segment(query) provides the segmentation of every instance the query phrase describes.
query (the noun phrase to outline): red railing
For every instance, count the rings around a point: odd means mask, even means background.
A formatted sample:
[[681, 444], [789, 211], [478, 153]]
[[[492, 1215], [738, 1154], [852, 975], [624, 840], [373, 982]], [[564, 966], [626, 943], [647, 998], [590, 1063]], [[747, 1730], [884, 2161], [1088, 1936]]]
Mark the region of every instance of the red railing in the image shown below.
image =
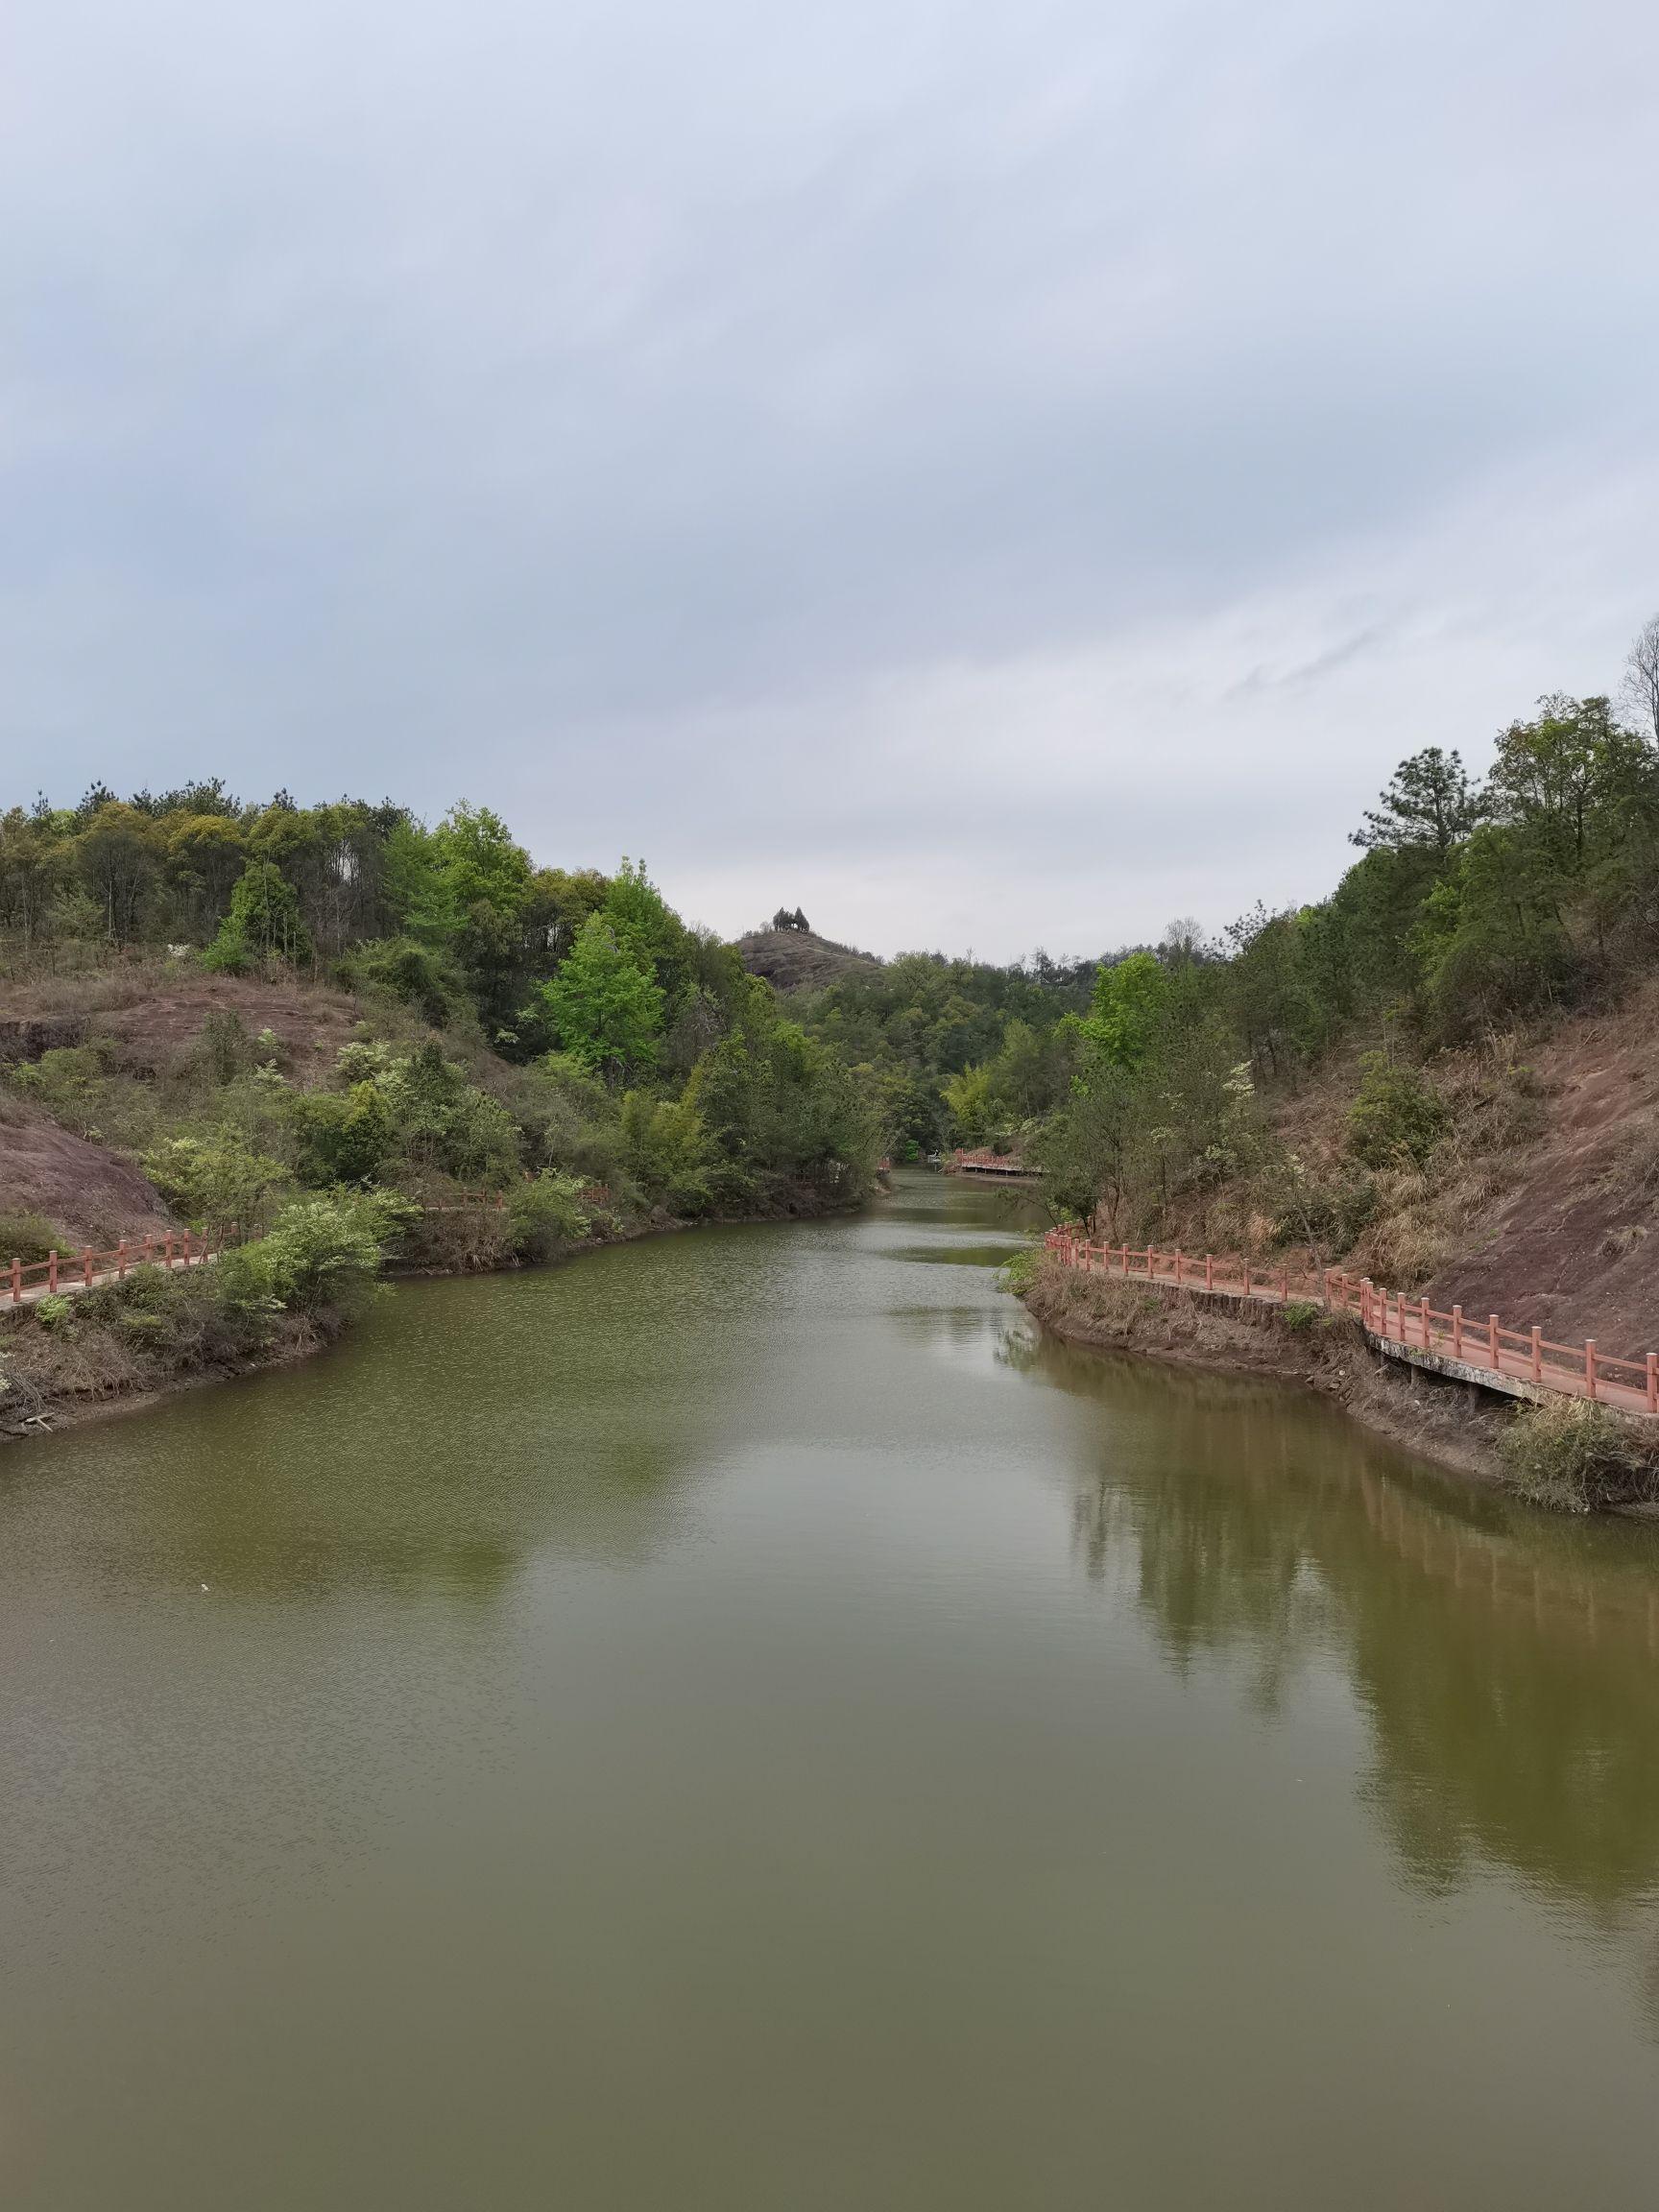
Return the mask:
[[[41, 1297], [77, 1292], [125, 1279], [133, 1268], [149, 1264], [170, 1269], [193, 1266], [217, 1258], [223, 1251], [244, 1239], [229, 1235], [211, 1238], [185, 1229], [146, 1235], [142, 1239], [122, 1240], [107, 1251], [88, 1247], [73, 1253], [50, 1252], [44, 1261], [26, 1262], [16, 1256], [0, 1264], [0, 1311], [38, 1302]], [[453, 1204], [421, 1206], [423, 1214], [505, 1209], [507, 1201], [501, 1192], [463, 1192]]]
[[92, 1287], [101, 1283], [123, 1280], [133, 1266], [157, 1265], [168, 1269], [194, 1266], [217, 1256], [231, 1239], [211, 1239], [185, 1230], [124, 1240], [105, 1252], [88, 1247], [78, 1253], [50, 1252], [44, 1261], [26, 1262], [13, 1256], [0, 1281], [0, 1294], [12, 1308], [50, 1295]]
[[1575, 1347], [1546, 1339], [1537, 1326], [1526, 1331], [1505, 1328], [1495, 1314], [1477, 1320], [1455, 1305], [1449, 1312], [1335, 1269], [1315, 1274], [1280, 1267], [1255, 1268], [1247, 1259], [1093, 1244], [1071, 1228], [1051, 1229], [1045, 1242], [1068, 1263], [1086, 1272], [1277, 1304], [1309, 1303], [1352, 1315], [1369, 1336], [1533, 1385], [1582, 1397], [1626, 1411], [1659, 1415], [1659, 1354], [1649, 1353], [1641, 1360], [1616, 1358], [1599, 1351], [1592, 1339]]

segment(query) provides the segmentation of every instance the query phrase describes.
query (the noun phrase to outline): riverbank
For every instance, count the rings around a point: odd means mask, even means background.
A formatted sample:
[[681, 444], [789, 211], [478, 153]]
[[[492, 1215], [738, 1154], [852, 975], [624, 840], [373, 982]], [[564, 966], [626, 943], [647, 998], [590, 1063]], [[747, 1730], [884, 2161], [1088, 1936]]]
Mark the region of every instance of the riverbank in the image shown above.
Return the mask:
[[[86, 1292], [65, 1310], [31, 1309], [0, 1322], [0, 1445], [139, 1411], [181, 1392], [304, 1361], [339, 1342], [358, 1316], [359, 1302], [310, 1310], [242, 1316], [229, 1308], [209, 1267], [173, 1276], [155, 1268], [135, 1270], [126, 1283]], [[514, 1250], [492, 1214], [480, 1224], [456, 1220], [454, 1240], [446, 1253], [427, 1236], [416, 1254], [390, 1256], [373, 1288], [383, 1292], [397, 1281], [479, 1276], [562, 1264], [608, 1247], [701, 1227], [834, 1217], [860, 1203], [830, 1203], [801, 1186], [769, 1208], [738, 1215], [684, 1220], [660, 1210], [643, 1216], [602, 1215], [585, 1237], [532, 1257]]]
[[[1556, 1413], [1501, 1402], [1477, 1386], [1384, 1359], [1373, 1351], [1353, 1320], [1309, 1307], [1257, 1307], [1197, 1291], [1149, 1287], [1084, 1273], [1046, 1251], [1037, 1255], [1017, 1290], [1035, 1319], [1056, 1335], [1078, 1344], [1211, 1371], [1271, 1374], [1319, 1391], [1370, 1430], [1466, 1478], [1558, 1507], [1651, 1511], [1656, 1481], [1650, 1444], [1614, 1447], [1623, 1464], [1616, 1497], [1539, 1479], [1516, 1449], [1518, 1436], [1560, 1421]], [[1573, 1414], [1581, 1431], [1592, 1408]]]

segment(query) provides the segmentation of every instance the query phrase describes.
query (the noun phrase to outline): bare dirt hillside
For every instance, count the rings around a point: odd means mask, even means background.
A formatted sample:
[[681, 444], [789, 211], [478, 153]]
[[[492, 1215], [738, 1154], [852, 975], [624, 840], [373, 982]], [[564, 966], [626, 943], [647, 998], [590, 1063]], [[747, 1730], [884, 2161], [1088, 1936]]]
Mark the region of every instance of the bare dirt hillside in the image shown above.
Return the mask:
[[114, 1040], [119, 1066], [133, 1074], [154, 1074], [196, 1042], [211, 1011], [235, 1014], [252, 1039], [267, 1028], [278, 1039], [294, 1070], [302, 1080], [331, 1062], [359, 1019], [359, 1009], [349, 994], [324, 987], [171, 971], [146, 961], [126, 972], [83, 978], [43, 977], [0, 985], [0, 1061], [36, 1058], [48, 1048], [82, 1043], [95, 1033]]
[[[162, 1200], [139, 1169], [99, 1145], [76, 1136], [29, 1104], [0, 1091], [0, 1214], [36, 1214], [66, 1235], [73, 1244], [106, 1246], [173, 1225]], [[10, 1261], [10, 1250], [0, 1253], [0, 1262]]]
[[[267, 1030], [276, 1038], [285, 1070], [301, 1083], [315, 1080], [352, 1034], [361, 1011], [350, 996], [331, 989], [188, 973], [170, 963], [139, 957], [124, 968], [91, 976], [40, 974], [0, 983], [0, 1064], [36, 1061], [49, 1051], [107, 1039], [118, 1070], [142, 1080], [165, 1074], [192, 1052], [211, 1013], [234, 1014], [252, 1042]], [[165, 1205], [139, 1168], [105, 1145], [65, 1129], [31, 1101], [0, 1088], [0, 1214], [37, 1214], [73, 1243], [105, 1246], [173, 1223]]]
[[826, 988], [853, 971], [879, 969], [881, 962], [875, 956], [825, 939], [809, 931], [772, 929], [749, 933], [737, 940], [737, 950], [748, 971], [770, 981], [779, 992]]
[[1615, 1014], [1572, 1021], [1532, 1051], [1531, 1064], [1544, 1110], [1542, 1130], [1509, 1161], [1508, 1190], [1472, 1228], [1465, 1252], [1437, 1270], [1427, 1289], [1437, 1307], [1460, 1304], [1475, 1313], [1499, 1312], [1507, 1325], [1542, 1327], [1546, 1335], [1573, 1343], [1591, 1336], [1610, 1354], [1639, 1356], [1659, 1347], [1659, 1056], [1653, 1042], [1659, 1019], [1659, 989], [1648, 985]]

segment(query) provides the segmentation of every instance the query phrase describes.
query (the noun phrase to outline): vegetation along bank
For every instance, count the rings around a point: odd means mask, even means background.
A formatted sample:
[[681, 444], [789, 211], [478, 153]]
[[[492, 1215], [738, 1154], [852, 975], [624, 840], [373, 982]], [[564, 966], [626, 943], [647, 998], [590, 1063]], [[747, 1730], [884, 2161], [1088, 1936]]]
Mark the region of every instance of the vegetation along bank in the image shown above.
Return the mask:
[[[638, 865], [608, 875], [538, 866], [490, 810], [462, 805], [431, 829], [396, 804], [242, 804], [217, 783], [0, 815], [0, 1258], [176, 1224], [262, 1241], [234, 1264], [4, 1325], [0, 1427], [46, 1408], [298, 1350], [341, 1327], [382, 1268], [498, 1265], [679, 1221], [822, 1210], [862, 1198], [881, 1154], [912, 1159], [962, 1144], [1032, 1166], [1046, 1212], [1104, 1240], [1239, 1253], [1263, 1265], [1337, 1266], [1413, 1295], [1640, 1360], [1659, 1334], [1659, 623], [1636, 642], [1622, 698], [1551, 696], [1502, 732], [1483, 784], [1438, 746], [1409, 755], [1353, 835], [1358, 857], [1326, 900], [1278, 912], [1258, 904], [1213, 940], [1190, 921], [1097, 958], [995, 965], [918, 952], [884, 961], [815, 935], [798, 907], [732, 947], [676, 918]], [[1651, 1464], [1603, 1412], [1495, 1408], [1399, 1379], [1420, 1444], [1575, 1507], [1652, 1497]], [[1190, 1327], [1167, 1309], [1077, 1313], [1080, 1289], [1038, 1278], [1026, 1293], [1049, 1324], [1146, 1350]], [[1254, 1322], [1222, 1343], [1210, 1316], [1208, 1354], [1253, 1364], [1263, 1356]], [[500, 1210], [458, 1203], [476, 1190], [500, 1194]], [[1299, 1340], [1285, 1364], [1319, 1371]]]
[[124, 801], [96, 790], [73, 809], [13, 808], [0, 823], [0, 1259], [115, 1243], [180, 1226], [236, 1246], [211, 1267], [180, 1273], [136, 1268], [125, 1283], [36, 1304], [0, 1322], [0, 1431], [14, 1433], [86, 1407], [301, 1354], [339, 1334], [389, 1268], [451, 1271], [554, 1258], [592, 1243], [699, 1219], [815, 1213], [854, 1203], [872, 1187], [879, 1118], [838, 1056], [805, 1032], [731, 947], [681, 922], [637, 864], [607, 875], [539, 868], [489, 810], [461, 805], [433, 830], [395, 805], [242, 804], [212, 784]]

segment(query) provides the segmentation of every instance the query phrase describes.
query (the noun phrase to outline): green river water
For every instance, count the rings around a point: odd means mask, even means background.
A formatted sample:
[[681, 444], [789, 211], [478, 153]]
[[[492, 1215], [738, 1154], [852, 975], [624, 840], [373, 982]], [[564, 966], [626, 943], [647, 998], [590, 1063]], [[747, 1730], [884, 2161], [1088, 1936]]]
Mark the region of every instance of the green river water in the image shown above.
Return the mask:
[[1040, 1341], [993, 1271], [1018, 1233], [1008, 1195], [918, 1175], [856, 1221], [710, 1231], [605, 1251], [561, 1270], [403, 1286], [333, 1356], [0, 1455], [0, 2202], [11, 2212], [1067, 2212], [1077, 2208], [1647, 2207], [1659, 2200], [1659, 1545], [1645, 1527], [1557, 1524], [1440, 1479], [1293, 1390], [1141, 1366]]

